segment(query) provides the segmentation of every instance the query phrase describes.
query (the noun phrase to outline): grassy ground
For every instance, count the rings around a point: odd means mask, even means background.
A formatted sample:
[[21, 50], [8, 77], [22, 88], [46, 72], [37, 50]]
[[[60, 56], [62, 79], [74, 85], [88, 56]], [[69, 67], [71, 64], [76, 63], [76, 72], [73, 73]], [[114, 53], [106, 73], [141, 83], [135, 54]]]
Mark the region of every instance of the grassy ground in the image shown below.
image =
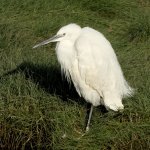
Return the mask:
[[[52, 149], [57, 150], [61, 149], [99, 150], [146, 150], [150, 149], [150, 56], [150, 0], [68, 0], [46, 0], [42, 1], [26, 0], [0, 0], [0, 86], [0, 143], [1, 149], [7, 150], [26, 149]], [[129, 82], [135, 89], [135, 93], [134, 97], [124, 100], [125, 108], [123, 113], [104, 112], [102, 108], [95, 108], [89, 133], [82, 137], [81, 136], [84, 131], [86, 113], [87, 109], [87, 103], [78, 97], [73, 87], [70, 89], [66, 82], [61, 79], [60, 68], [57, 62], [54, 49], [56, 44], [50, 44], [44, 47], [37, 49], [32, 49], [34, 44], [50, 36], [55, 34], [60, 27], [72, 22], [78, 23], [82, 26], [90, 26], [102, 32], [109, 40], [112, 44], [115, 50], [124, 73]]]

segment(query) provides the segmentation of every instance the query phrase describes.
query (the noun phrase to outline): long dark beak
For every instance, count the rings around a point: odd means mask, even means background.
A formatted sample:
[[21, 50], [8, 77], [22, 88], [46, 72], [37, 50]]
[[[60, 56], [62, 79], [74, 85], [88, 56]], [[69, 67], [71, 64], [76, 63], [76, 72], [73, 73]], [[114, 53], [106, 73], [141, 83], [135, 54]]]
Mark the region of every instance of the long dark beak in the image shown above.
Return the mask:
[[60, 38], [64, 36], [65, 35], [56, 35], [40, 43], [35, 45], [33, 48], [33, 49], [43, 45], [45, 45], [51, 42], [55, 42], [59, 41], [58, 38]]

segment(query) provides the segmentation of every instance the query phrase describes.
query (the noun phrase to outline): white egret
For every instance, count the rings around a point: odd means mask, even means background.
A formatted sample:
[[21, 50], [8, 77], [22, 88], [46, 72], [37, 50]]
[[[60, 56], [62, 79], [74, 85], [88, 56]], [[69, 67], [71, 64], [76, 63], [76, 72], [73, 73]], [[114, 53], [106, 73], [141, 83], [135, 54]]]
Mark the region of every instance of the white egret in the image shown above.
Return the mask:
[[61, 66], [61, 70], [65, 75], [68, 81], [72, 80], [73, 83], [79, 96], [84, 98], [87, 102], [91, 103], [91, 107], [88, 122], [86, 127], [86, 131], [88, 131], [93, 109], [93, 106], [104, 105], [108, 110], [110, 109], [116, 111], [124, 109], [122, 102], [122, 98], [132, 95], [132, 88], [128, 84], [124, 77], [120, 66], [115, 53], [109, 41], [105, 38], [103, 34], [89, 27], [82, 28], [76, 24], [70, 24], [63, 27], [58, 31], [56, 35], [49, 39], [38, 44], [33, 47], [34, 48], [47, 44], [51, 42], [57, 42], [56, 48], [56, 52], [58, 60]]

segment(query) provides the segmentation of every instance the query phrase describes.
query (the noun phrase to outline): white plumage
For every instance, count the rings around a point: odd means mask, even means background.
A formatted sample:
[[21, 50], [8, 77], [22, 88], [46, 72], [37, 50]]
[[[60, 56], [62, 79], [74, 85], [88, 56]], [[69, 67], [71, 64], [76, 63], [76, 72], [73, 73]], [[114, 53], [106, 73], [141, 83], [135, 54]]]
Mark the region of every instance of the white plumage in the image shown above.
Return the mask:
[[73, 24], [69, 24], [59, 30], [58, 35], [63, 34], [67, 34], [57, 43], [56, 50], [57, 57], [63, 71], [68, 79], [72, 79], [74, 85], [79, 95], [83, 97], [87, 101], [91, 103], [95, 106], [102, 104], [104, 104], [106, 107], [116, 111], [119, 109], [123, 109], [122, 98], [131, 94], [131, 89], [124, 78], [123, 74], [113, 49], [111, 45], [107, 39], [99, 32], [89, 27], [85, 27], [81, 29], [79, 25]]
[[126, 81], [123, 75], [121, 68], [119, 64], [115, 53], [109, 41], [105, 38], [103, 34], [91, 28], [87, 27], [82, 28], [76, 24], [70, 24], [63, 27], [58, 31], [57, 35], [41, 43], [34, 46], [34, 48], [46, 44], [50, 42], [57, 42], [56, 48], [56, 52], [59, 63], [60, 63], [62, 72], [64, 73], [67, 79], [72, 81], [79, 95], [81, 96], [88, 102], [95, 106], [102, 104], [108, 109], [116, 111], [124, 108], [122, 102], [122, 98], [128, 96], [132, 94], [132, 90]]

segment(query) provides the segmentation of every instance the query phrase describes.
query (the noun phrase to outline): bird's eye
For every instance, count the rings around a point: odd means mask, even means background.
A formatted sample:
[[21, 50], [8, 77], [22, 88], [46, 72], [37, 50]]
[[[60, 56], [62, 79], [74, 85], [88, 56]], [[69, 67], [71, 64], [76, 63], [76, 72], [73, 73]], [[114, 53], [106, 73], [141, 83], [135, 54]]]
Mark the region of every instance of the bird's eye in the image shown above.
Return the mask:
[[64, 37], [66, 34], [67, 33], [63, 33]]

